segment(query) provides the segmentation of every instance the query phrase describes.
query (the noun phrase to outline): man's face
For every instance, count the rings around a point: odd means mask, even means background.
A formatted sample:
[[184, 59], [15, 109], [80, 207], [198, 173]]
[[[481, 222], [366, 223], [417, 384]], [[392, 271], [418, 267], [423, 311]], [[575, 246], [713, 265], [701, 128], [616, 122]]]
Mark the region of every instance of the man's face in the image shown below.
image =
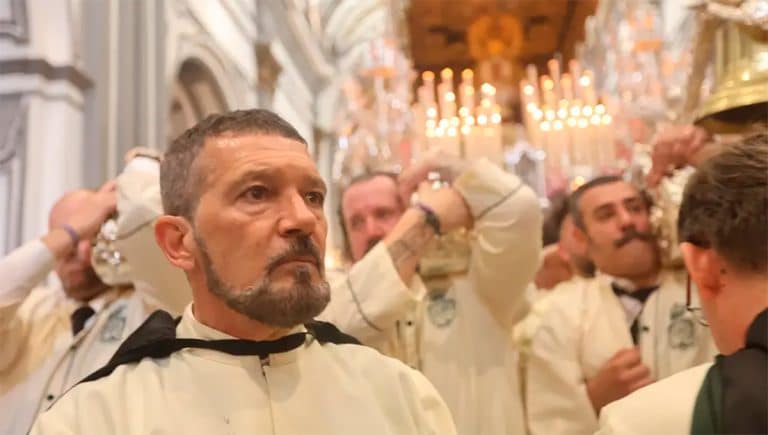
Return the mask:
[[194, 234], [197, 250], [196, 261], [201, 265], [209, 290], [221, 298], [233, 309], [253, 319], [272, 326], [289, 327], [306, 322], [321, 312], [329, 301], [329, 287], [324, 278], [323, 264], [327, 226], [323, 210], [326, 187], [303, 143], [276, 135], [254, 134], [227, 134], [209, 139], [195, 162], [194, 170], [202, 174], [198, 205], [194, 214]]
[[579, 205], [585, 223], [588, 249], [587, 253], [599, 270], [614, 276], [628, 278], [648, 274], [658, 266], [658, 252], [651, 231], [648, 206], [637, 189], [622, 180], [593, 187], [582, 194]]
[[[55, 262], [55, 271], [61, 282], [64, 291], [71, 298], [81, 301], [88, 301], [105, 290], [107, 286], [102, 282], [91, 265], [91, 254], [92, 240], [80, 240], [76, 248], [72, 250], [68, 256]], [[89, 206], [89, 201], [95, 193], [83, 190], [69, 193], [55, 204], [49, 216], [49, 229], [56, 229], [67, 223], [72, 215], [81, 208]]]
[[377, 176], [368, 180], [356, 183], [347, 188], [342, 197], [342, 212], [348, 241], [353, 261], [358, 261], [394, 228], [403, 212], [403, 207], [400, 201], [395, 180], [386, 176]]

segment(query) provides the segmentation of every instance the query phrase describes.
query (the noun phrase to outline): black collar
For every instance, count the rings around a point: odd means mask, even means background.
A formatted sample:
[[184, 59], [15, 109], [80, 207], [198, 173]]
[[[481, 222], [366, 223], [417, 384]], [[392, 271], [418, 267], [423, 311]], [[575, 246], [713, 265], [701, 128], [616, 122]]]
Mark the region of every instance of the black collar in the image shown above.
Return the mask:
[[158, 310], [151, 314], [146, 321], [123, 342], [107, 364], [81, 381], [88, 382], [107, 376], [117, 367], [124, 364], [135, 363], [144, 358], [165, 358], [184, 348], [198, 348], [214, 350], [238, 356], [252, 355], [264, 358], [271, 354], [287, 352], [300, 346], [305, 343], [307, 334], [311, 335], [321, 343], [350, 344], [361, 344], [354, 337], [344, 334], [333, 325], [325, 322], [311, 321], [305, 325], [308, 333], [295, 333], [273, 341], [256, 341], [236, 339], [208, 340], [176, 337], [176, 326], [181, 318], [174, 319], [168, 312]]
[[627, 296], [637, 300], [644, 304], [650, 295], [657, 290], [658, 290], [659, 286], [658, 285], [647, 287], [637, 289], [633, 291], [628, 291], [622, 288], [616, 283], [611, 283], [612, 291], [618, 296]]
[[746, 341], [746, 348], [759, 348], [764, 351], [768, 351], [768, 309], [763, 311], [754, 319], [747, 332]]

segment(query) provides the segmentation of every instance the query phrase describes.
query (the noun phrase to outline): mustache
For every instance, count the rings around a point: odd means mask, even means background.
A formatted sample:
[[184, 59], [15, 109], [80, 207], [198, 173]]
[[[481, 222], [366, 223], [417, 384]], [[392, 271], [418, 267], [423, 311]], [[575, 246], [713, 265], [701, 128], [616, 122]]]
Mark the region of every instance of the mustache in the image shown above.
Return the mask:
[[648, 242], [655, 240], [655, 236], [649, 232], [641, 232], [634, 228], [635, 227], [631, 227], [625, 231], [622, 237], [614, 242], [615, 247], [618, 248], [622, 247], [631, 241], [636, 239]]
[[322, 266], [321, 257], [319, 249], [309, 237], [299, 237], [291, 241], [287, 249], [283, 252], [269, 259], [266, 269], [271, 272], [281, 264], [299, 259], [305, 260], [308, 257], [312, 259], [318, 269], [322, 270]]

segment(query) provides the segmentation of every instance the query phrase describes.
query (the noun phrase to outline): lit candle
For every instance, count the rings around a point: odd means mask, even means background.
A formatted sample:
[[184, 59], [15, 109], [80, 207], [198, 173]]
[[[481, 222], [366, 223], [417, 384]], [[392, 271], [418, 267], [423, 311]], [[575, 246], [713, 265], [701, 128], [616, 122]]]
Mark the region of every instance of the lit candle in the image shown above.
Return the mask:
[[540, 79], [541, 98], [544, 104], [551, 107], [555, 106], [556, 102], [556, 97], [554, 91], [554, 83], [552, 79], [546, 75], [542, 75]]
[[[569, 69], [570, 75], [576, 82], [581, 76], [581, 67], [578, 61], [574, 59], [569, 61]], [[583, 99], [583, 95], [580, 92], [580, 90], [578, 86], [575, 87], [576, 97]]]
[[460, 103], [462, 108], [466, 108], [465, 113], [461, 116], [465, 117], [474, 113], [474, 97], [473, 74], [472, 69], [465, 69], [462, 73], [462, 82], [460, 86]]
[[434, 102], [435, 89], [434, 80], [435, 77], [433, 72], [429, 71], [424, 71], [422, 74], [423, 87], [424, 89], [425, 104]]
[[561, 74], [559, 61], [556, 59], [550, 59], [547, 63], [548, 68], [550, 75], [550, 77], [553, 82], [553, 88], [552, 90], [555, 95], [555, 99], [559, 99], [563, 96], [560, 90], [560, 84]]
[[579, 80], [579, 84], [582, 92], [583, 99], [587, 105], [594, 105], [597, 103], [595, 90], [594, 77], [592, 71], [586, 69]]
[[574, 97], [573, 92], [573, 85], [571, 75], [567, 73], [562, 74], [560, 83], [562, 91], [562, 98], [569, 101], [573, 100]]

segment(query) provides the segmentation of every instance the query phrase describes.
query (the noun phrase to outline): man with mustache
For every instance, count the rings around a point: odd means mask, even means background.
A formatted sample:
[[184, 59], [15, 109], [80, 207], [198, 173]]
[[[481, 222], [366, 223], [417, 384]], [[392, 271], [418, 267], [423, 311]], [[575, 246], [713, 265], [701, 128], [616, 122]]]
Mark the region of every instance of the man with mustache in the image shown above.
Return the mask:
[[422, 374], [357, 342], [331, 325], [311, 320], [327, 305], [330, 293], [323, 266], [327, 225], [323, 210], [326, 189], [303, 139], [293, 127], [272, 112], [254, 109], [209, 116], [173, 141], [162, 162], [160, 180], [164, 214], [155, 221], [155, 239], [170, 263], [183, 270], [192, 289], [193, 302], [177, 322], [160, 310], [125, 341], [110, 363], [75, 387], [37, 420], [31, 434], [137, 434], [160, 433], [207, 434], [239, 433], [274, 434], [455, 434], [448, 408]]
[[586, 183], [571, 195], [571, 213], [576, 229], [575, 235], [597, 267], [598, 275], [592, 279], [567, 282], [558, 286], [534, 310], [538, 327], [533, 331], [527, 358], [525, 400], [528, 426], [532, 434], [592, 434], [597, 428], [597, 417], [602, 407], [654, 381], [709, 360], [715, 352], [709, 331], [699, 325], [685, 309], [685, 273], [681, 270], [666, 270], [661, 267], [659, 247], [651, 232], [649, 202], [641, 191], [617, 176], [603, 176]]
[[698, 314], [700, 321], [708, 324], [720, 353], [714, 361], [689, 369], [634, 393], [605, 407], [600, 417], [600, 434], [768, 434], [768, 289], [768, 134], [758, 134], [727, 146], [701, 165], [687, 182], [677, 223], [680, 245], [691, 281], [696, 282], [700, 304], [692, 301], [687, 308]]
[[[340, 215], [353, 265], [344, 277], [334, 281], [332, 302], [324, 314], [346, 332], [423, 372], [446, 400], [461, 434], [507, 435], [523, 433], [524, 427], [517, 372], [517, 355], [510, 343], [511, 328], [528, 312], [525, 290], [536, 272], [541, 244], [541, 214], [537, 197], [518, 177], [503, 170], [486, 159], [466, 163], [441, 153], [434, 153], [416, 163], [398, 177], [388, 174], [372, 174], [355, 179], [341, 194]], [[466, 231], [469, 246], [456, 244], [442, 251], [431, 248], [435, 242], [444, 243], [455, 231]], [[440, 172], [443, 184], [429, 179], [429, 173]], [[418, 191], [418, 202], [411, 205], [409, 201], [413, 191]]]

